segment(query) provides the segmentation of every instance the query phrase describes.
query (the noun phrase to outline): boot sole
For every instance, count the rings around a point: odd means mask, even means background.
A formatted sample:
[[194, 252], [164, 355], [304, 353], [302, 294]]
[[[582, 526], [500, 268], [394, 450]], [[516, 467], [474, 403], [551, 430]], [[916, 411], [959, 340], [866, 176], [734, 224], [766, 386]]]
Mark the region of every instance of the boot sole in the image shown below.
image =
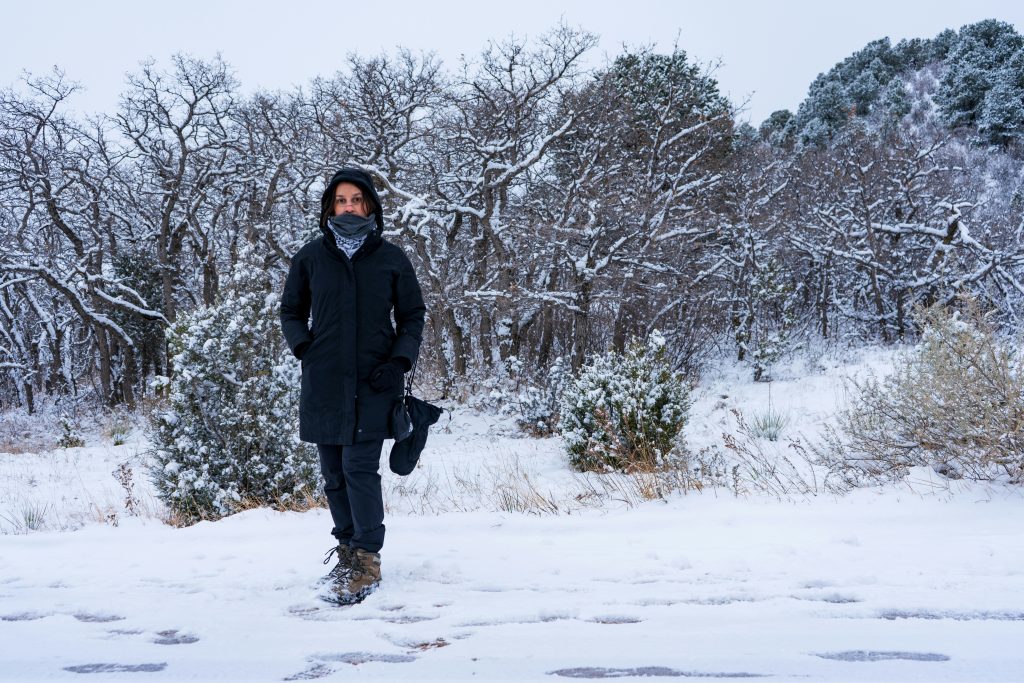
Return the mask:
[[367, 587], [356, 593], [348, 594], [343, 596], [331, 595], [319, 595], [320, 599], [326, 603], [341, 607], [350, 606], [360, 603], [379, 588], [379, 583]]

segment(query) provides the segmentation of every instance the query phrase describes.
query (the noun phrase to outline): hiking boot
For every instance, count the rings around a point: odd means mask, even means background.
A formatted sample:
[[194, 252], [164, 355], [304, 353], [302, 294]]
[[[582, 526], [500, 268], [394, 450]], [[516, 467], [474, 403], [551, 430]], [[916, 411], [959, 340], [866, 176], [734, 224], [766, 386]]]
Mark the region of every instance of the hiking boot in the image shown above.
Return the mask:
[[328, 593], [322, 596], [325, 601], [342, 606], [353, 605], [361, 602], [376, 589], [380, 582], [380, 554], [357, 548], [352, 548], [350, 554], [351, 565], [347, 575], [342, 580], [331, 585]]
[[343, 587], [348, 583], [352, 569], [354, 555], [353, 550], [350, 546], [341, 544], [331, 548], [327, 553], [323, 563], [328, 565], [333, 555], [337, 554], [337, 564], [324, 576], [318, 582], [319, 586], [329, 585], [333, 587]]
[[380, 554], [359, 548], [354, 548], [352, 567], [348, 589], [349, 594], [354, 598], [356, 602], [360, 602], [377, 588], [381, 579], [381, 572], [380, 568], [381, 562]]

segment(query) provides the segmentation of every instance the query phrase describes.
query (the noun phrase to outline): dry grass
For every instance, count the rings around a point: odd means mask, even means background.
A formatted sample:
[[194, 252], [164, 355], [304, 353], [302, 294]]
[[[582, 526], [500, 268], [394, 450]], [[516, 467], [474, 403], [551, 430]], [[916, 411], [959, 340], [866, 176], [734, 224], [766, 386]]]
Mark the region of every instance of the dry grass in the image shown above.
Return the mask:
[[450, 469], [443, 466], [415, 471], [412, 476], [389, 480], [385, 490], [385, 508], [389, 513], [436, 514], [479, 510], [537, 515], [572, 514], [580, 510], [619, 506], [634, 507], [652, 500], [661, 500], [698, 487], [685, 468], [668, 466], [650, 467], [633, 466], [630, 472], [574, 472], [548, 484], [543, 483], [544, 475], [529, 468], [518, 454], [512, 453], [494, 459], [471, 472]]
[[247, 496], [235, 502], [228, 514], [211, 514], [204, 508], [197, 506], [180, 505], [177, 509], [165, 508], [159, 516], [164, 523], [176, 527], [187, 527], [202, 521], [215, 521], [231, 515], [254, 509], [269, 509], [282, 512], [304, 512], [327, 507], [326, 499], [320, 489], [305, 487], [299, 491], [287, 496], [281, 496], [270, 502]]
[[3, 414], [0, 420], [0, 453], [18, 454], [43, 452], [53, 447], [54, 443], [52, 435], [57, 429], [57, 423], [52, 415], [44, 414], [30, 415], [22, 411], [11, 411]]
[[823, 476], [827, 471], [817, 450], [798, 438], [787, 438], [783, 447], [773, 442], [766, 444], [761, 432], [747, 423], [742, 413], [734, 409], [732, 412], [737, 424], [737, 433], [722, 433], [722, 447], [708, 447], [694, 457], [693, 479], [697, 482], [697, 488], [714, 487], [726, 489], [735, 495], [766, 494], [781, 500], [803, 499], [824, 493], [839, 494], [849, 491], [850, 487], [834, 477]]

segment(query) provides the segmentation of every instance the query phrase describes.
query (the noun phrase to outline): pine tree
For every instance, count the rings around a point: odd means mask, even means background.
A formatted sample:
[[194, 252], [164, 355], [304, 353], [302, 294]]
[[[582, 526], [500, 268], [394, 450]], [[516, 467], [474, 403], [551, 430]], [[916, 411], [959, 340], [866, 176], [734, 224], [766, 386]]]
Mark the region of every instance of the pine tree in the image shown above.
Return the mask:
[[168, 335], [175, 375], [169, 382], [169, 407], [156, 413], [151, 424], [156, 461], [151, 473], [159, 495], [184, 524], [224, 516], [244, 505], [286, 503], [293, 495], [313, 489], [317, 483], [316, 456], [312, 446], [299, 442], [295, 431], [300, 369], [281, 341], [278, 317], [278, 297], [254, 248], [244, 246], [220, 302], [180, 317]]
[[992, 77], [992, 87], [985, 95], [978, 124], [979, 133], [984, 140], [994, 144], [1005, 144], [1024, 135], [1024, 49], [1017, 51]]
[[950, 127], [975, 125], [980, 117], [987, 94], [992, 87], [996, 72], [1024, 45], [1024, 41], [1011, 24], [994, 20], [985, 20], [961, 29], [959, 40], [947, 57], [944, 72], [936, 98], [942, 116]]

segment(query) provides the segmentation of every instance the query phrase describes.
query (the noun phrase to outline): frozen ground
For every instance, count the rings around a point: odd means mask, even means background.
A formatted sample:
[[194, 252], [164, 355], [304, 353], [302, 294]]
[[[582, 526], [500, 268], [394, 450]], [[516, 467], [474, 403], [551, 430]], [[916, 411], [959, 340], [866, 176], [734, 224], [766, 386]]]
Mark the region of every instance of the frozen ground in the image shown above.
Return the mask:
[[[316, 600], [313, 583], [326, 569], [319, 561], [331, 544], [327, 511], [278, 513], [260, 509], [183, 529], [165, 526], [142, 474], [145, 444], [139, 436], [122, 447], [91, 440], [86, 448], [0, 457], [0, 680], [227, 681], [322, 680], [560, 680], [564, 678], [762, 678], [827, 681], [1024, 681], [1024, 496], [1011, 488], [953, 485], [919, 472], [915, 485], [860, 491], [840, 498], [819, 493], [787, 501], [710, 491], [654, 502], [594, 495], [595, 482], [568, 473], [557, 441], [513, 438], [503, 420], [459, 412], [431, 441], [424, 466], [406, 481], [387, 475], [389, 516], [381, 589], [360, 606], [337, 609]], [[834, 408], [841, 374], [886, 367], [888, 355], [875, 353], [846, 366], [824, 362], [780, 372], [772, 388], [772, 404], [788, 413], [790, 434], [814, 435]], [[709, 375], [697, 394], [687, 440], [696, 448], [714, 443], [733, 422], [732, 408], [749, 414], [765, 408], [767, 387], [748, 383], [740, 370], [724, 367]], [[133, 471], [137, 514], [125, 511], [126, 490], [113, 474], [123, 462]]]

